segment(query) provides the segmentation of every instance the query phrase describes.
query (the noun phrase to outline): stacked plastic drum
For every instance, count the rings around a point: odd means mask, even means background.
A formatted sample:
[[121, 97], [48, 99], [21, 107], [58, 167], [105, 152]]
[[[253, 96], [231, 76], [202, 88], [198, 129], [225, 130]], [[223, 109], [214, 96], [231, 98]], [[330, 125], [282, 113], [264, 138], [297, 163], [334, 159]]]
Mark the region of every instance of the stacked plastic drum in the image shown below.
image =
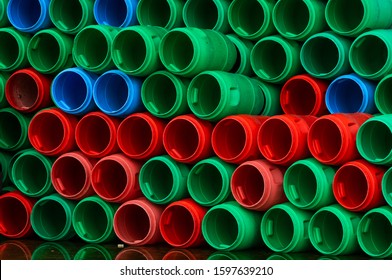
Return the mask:
[[[206, 247], [221, 251], [255, 249], [278, 253], [277, 258], [293, 253], [310, 252], [333, 256], [366, 254], [370, 257], [387, 258], [392, 255], [392, 156], [392, 2], [388, 0], [187, 0], [1, 0], [0, 5], [0, 161], [3, 193], [0, 197], [0, 233], [8, 239], [39, 238], [52, 242], [74, 238], [90, 244], [123, 242], [131, 247], [164, 244], [177, 248]], [[215, 253], [211, 259], [223, 256]]]

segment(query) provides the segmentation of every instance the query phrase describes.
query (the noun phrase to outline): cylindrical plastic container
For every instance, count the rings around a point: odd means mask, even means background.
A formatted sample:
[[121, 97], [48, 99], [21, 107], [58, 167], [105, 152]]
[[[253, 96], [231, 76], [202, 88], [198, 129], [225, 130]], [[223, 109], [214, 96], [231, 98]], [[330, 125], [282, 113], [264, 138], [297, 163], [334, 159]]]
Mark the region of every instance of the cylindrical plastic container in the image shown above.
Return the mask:
[[[13, 153], [11, 158], [9, 160], [9, 158], [8, 154], [2, 153], [2, 156], [0, 156], [0, 160], [2, 167], [3, 177], [3, 184], [7, 182], [6, 180], [6, 176], [9, 175], [8, 176], [13, 186], [14, 184], [12, 174], [12, 167], [15, 161], [20, 155], [26, 151], [28, 150], [26, 149], [24, 150], [20, 150]], [[3, 165], [7, 164], [8, 162], [8, 169], [3, 166]], [[5, 170], [7, 170], [7, 174], [4, 174]]]
[[392, 211], [391, 207], [386, 206], [377, 208], [371, 210], [364, 215], [359, 223], [357, 232], [358, 236], [358, 241], [361, 248], [366, 254], [372, 257], [379, 258], [388, 258], [392, 256]]
[[311, 212], [299, 209], [289, 203], [282, 204], [279, 204], [272, 207], [264, 214], [261, 224], [261, 236], [267, 247], [275, 252], [284, 253], [300, 252], [309, 250], [312, 246], [308, 236], [308, 225], [313, 213]]
[[332, 79], [348, 73], [352, 72], [349, 61], [349, 51], [352, 41], [331, 31], [326, 31], [314, 35], [307, 39], [301, 48], [300, 57], [301, 63], [304, 69], [311, 75], [318, 78], [327, 79]]
[[79, 31], [74, 40], [73, 50], [72, 51], [73, 59], [76, 65], [86, 70], [100, 74], [114, 67], [114, 64], [112, 60], [112, 44], [115, 37], [119, 30], [119, 28], [101, 25], [89, 25]]
[[176, 27], [180, 27], [184, 25], [182, 15], [184, 3], [186, 1], [180, 0], [139, 0], [137, 7], [137, 18], [140, 25], [155, 26], [159, 26], [168, 29], [172, 29]]
[[157, 117], [167, 119], [182, 115], [190, 112], [187, 101], [187, 90], [190, 81], [179, 77], [167, 71], [157, 71], [144, 80], [141, 89], [141, 96], [142, 102], [146, 109], [152, 114]]
[[159, 243], [159, 242], [163, 241], [159, 228], [159, 221], [164, 208], [154, 204], [143, 198], [139, 198], [139, 199], [127, 201], [118, 208], [115, 214], [113, 222], [114, 230], [118, 238], [128, 245], [135, 246], [141, 246]]
[[274, 205], [285, 202], [287, 200], [283, 190], [283, 182], [284, 170], [272, 164], [265, 160], [255, 160], [249, 161], [243, 163], [236, 168], [231, 178], [231, 191], [236, 201], [242, 206], [250, 210], [265, 211]]
[[17, 69], [26, 67], [28, 64], [27, 55], [27, 46], [31, 36], [18, 31], [10, 27], [5, 28], [0, 28], [0, 40], [3, 44], [0, 44], [0, 71], [14, 71]]
[[227, 163], [216, 157], [212, 157], [200, 161], [193, 166], [188, 175], [187, 182], [188, 191], [191, 197], [200, 205], [208, 207], [220, 204], [231, 198], [230, 185], [230, 179], [235, 169], [234, 165]]
[[83, 115], [89, 113], [97, 108], [93, 99], [93, 87], [95, 82], [98, 77], [94, 74], [77, 67], [65, 69], [55, 77], [51, 86], [51, 93], [52, 99], [56, 106], [66, 113], [78, 115]]
[[96, 0], [94, 4], [94, 16], [98, 24], [103, 25], [108, 25], [118, 27], [124, 27], [137, 24], [136, 11], [138, 0]]
[[292, 76], [282, 87], [280, 98], [280, 103], [285, 114], [306, 115], [320, 116], [327, 113], [327, 109], [325, 103], [325, 96], [328, 85], [326, 81], [312, 77], [306, 74]]
[[346, 0], [329, 0], [326, 6], [325, 14], [326, 20], [330, 28], [335, 32], [342, 35], [347, 36], [355, 37], [367, 30], [372, 29], [386, 29], [392, 27], [392, 14], [389, 12], [392, 8], [392, 4], [390, 1], [380, 0], [371, 0], [351, 1], [347, 2]]
[[16, 239], [17, 238], [24, 238], [32, 234], [33, 231], [31, 226], [30, 217], [35, 200], [24, 196], [20, 192], [16, 191], [12, 191], [4, 194], [0, 196], [0, 234], [8, 238]]
[[117, 132], [117, 142], [119, 147], [123, 153], [132, 158], [141, 160], [150, 158], [164, 153], [165, 151], [163, 145], [163, 132], [166, 125], [165, 121], [146, 112], [144, 113], [136, 113], [131, 115], [122, 121], [119, 126]]
[[113, 229], [113, 218], [118, 206], [107, 202], [96, 196], [91, 196], [82, 200], [75, 206], [72, 218], [72, 223], [76, 233], [84, 241], [90, 243], [102, 243], [111, 241], [115, 239], [115, 233]]
[[10, 171], [11, 165], [11, 161], [13, 157], [13, 154], [12, 157], [6, 153], [0, 153], [0, 193], [4, 192], [3, 191], [3, 188], [6, 183], [8, 183], [9, 175], [8, 175]]
[[392, 74], [390, 74], [386, 76], [377, 84], [376, 89], [374, 94], [374, 98], [375, 104], [378, 110], [383, 114], [392, 114], [392, 90], [391, 92], [392, 86]]
[[141, 99], [141, 88], [142, 82], [139, 78], [130, 76], [119, 70], [110, 70], [101, 75], [95, 82], [93, 90], [93, 97], [96, 104], [101, 111], [108, 115], [124, 118], [133, 113], [142, 110], [143, 107]]
[[363, 78], [374, 80], [381, 80], [386, 75], [392, 73], [392, 30], [372, 30], [365, 33], [356, 38], [352, 44], [350, 49], [349, 56], [350, 63], [354, 71]]
[[392, 165], [392, 115], [381, 115], [379, 116], [375, 116], [371, 118], [361, 125], [357, 133], [357, 137], [356, 142], [358, 150], [361, 156], [371, 163], [383, 165]]
[[310, 153], [307, 144], [307, 140], [309, 129], [312, 124], [317, 118], [313, 116], [282, 115], [278, 115], [268, 118], [261, 126], [258, 133], [258, 146], [261, 153], [266, 159], [275, 164], [282, 165], [289, 165], [300, 159], [310, 156]]
[[30, 149], [23, 152], [14, 162], [12, 166], [11, 174], [12, 180], [17, 188], [24, 194], [31, 197], [42, 197], [48, 195], [54, 191], [51, 181], [50, 175], [51, 169], [53, 163], [51, 159], [32, 149]]
[[329, 205], [331, 206], [324, 207], [317, 211], [312, 217], [309, 223], [309, 238], [314, 248], [322, 254], [325, 255], [347, 255], [356, 253], [360, 251], [359, 245], [357, 239], [357, 230], [358, 224], [361, 218], [359, 214], [350, 212], [339, 205]]
[[316, 210], [334, 203], [335, 200], [332, 189], [332, 184], [335, 173], [335, 168], [322, 164], [313, 158], [307, 158], [309, 159], [300, 160], [294, 163], [288, 168], [284, 174], [283, 186], [284, 192], [289, 201], [296, 207], [307, 210]]
[[113, 250], [111, 246], [110, 249], [98, 244], [88, 244], [79, 249], [76, 253], [74, 257], [74, 260], [91, 260], [95, 261], [98, 260], [112, 260], [115, 258], [116, 254], [116, 250]]
[[298, 40], [303, 41], [312, 35], [320, 32], [326, 29], [327, 27], [324, 14], [325, 12], [325, 5], [324, 1], [314, 0], [279, 0], [275, 5], [273, 10], [272, 17], [275, 28], [281, 35], [291, 40]]
[[349, 75], [344, 75], [337, 78], [332, 81], [327, 90], [325, 99], [326, 105], [331, 114], [338, 113], [354, 113], [359, 112], [372, 114], [378, 112], [374, 102], [374, 95], [376, 84], [355, 74], [347, 74]]
[[49, 8], [50, 0], [32, 0], [28, 1], [28, 3], [24, 0], [9, 0], [7, 8], [7, 12], [8, 18], [10, 22], [14, 27], [22, 32], [31, 33], [35, 33], [40, 30], [48, 28], [52, 25], [49, 15]]
[[345, 164], [338, 169], [333, 180], [333, 193], [338, 203], [350, 211], [357, 212], [367, 211], [371, 209], [386, 204], [382, 194], [381, 183], [383, 176], [385, 172], [385, 168], [373, 165], [366, 161], [361, 159], [361, 160], [352, 161]]
[[356, 145], [357, 131], [363, 123], [372, 117], [371, 115], [362, 113], [355, 113], [351, 114], [333, 114], [322, 116], [315, 121], [310, 128], [308, 136], [308, 147], [311, 153], [316, 159], [322, 163], [330, 165], [341, 165], [347, 162], [360, 158]]
[[230, 29], [227, 12], [230, 4], [230, 0], [188, 0], [185, 4], [183, 10], [183, 18], [184, 22], [187, 27], [194, 27], [204, 29], [210, 29], [222, 32], [223, 33], [227, 33]]
[[37, 201], [34, 206], [31, 215], [31, 224], [34, 231], [40, 238], [50, 241], [66, 240], [71, 238], [76, 234], [72, 226], [72, 216], [75, 205], [75, 203], [62, 197], [58, 194], [51, 194], [53, 195], [46, 196]]
[[49, 12], [50, 18], [54, 25], [61, 31], [65, 33], [71, 34], [75, 34], [77, 33], [86, 26], [94, 24], [94, 19], [93, 10], [94, 0], [51, 0], [49, 8]]
[[101, 159], [96, 163], [92, 171], [91, 179], [91, 183], [95, 192], [103, 199], [109, 202], [113, 202], [122, 203], [141, 196], [141, 192], [139, 186], [138, 176], [140, 168], [140, 163], [128, 158], [122, 154], [115, 154], [108, 156]]
[[286, 39], [278, 35], [268, 36], [263, 38], [257, 42], [252, 50], [250, 59], [252, 68], [256, 75], [263, 81], [274, 83], [283, 83], [294, 75], [299, 73], [302, 67], [300, 61], [300, 46], [297, 42]]
[[250, 60], [250, 53], [254, 46], [253, 42], [249, 41], [245, 39], [241, 38], [234, 34], [228, 34], [227, 36], [234, 44], [236, 48], [237, 52], [237, 59], [231, 71], [232, 72], [237, 74], [241, 74], [249, 76], [254, 76], [253, 71], [251, 67]]
[[9, 25], [9, 22], [7, 14], [7, 7], [9, 0], [3, 0], [1, 1], [0, 2], [0, 27], [4, 27]]
[[162, 40], [159, 49], [159, 54], [162, 62], [166, 69], [175, 74], [188, 77], [192, 77], [206, 70], [215, 70], [230, 71], [233, 67], [236, 61], [237, 55], [235, 46], [228, 37], [218, 31], [212, 30], [193, 28], [176, 28], [166, 34]]
[[27, 49], [27, 55], [29, 62], [33, 68], [42, 73], [47, 74], [52, 74], [57, 73], [74, 65], [72, 57], [73, 37], [62, 33], [58, 30], [53, 28], [54, 29], [46, 29], [34, 34], [34, 35], [29, 42]]
[[177, 161], [187, 163], [195, 163], [207, 157], [212, 154], [211, 139], [211, 134], [214, 126], [208, 121], [199, 119], [193, 115], [187, 114], [189, 115], [182, 115], [174, 118], [165, 127], [163, 135], [163, 142], [165, 150], [171, 157]]
[[261, 125], [269, 118], [265, 116], [241, 115], [233, 115], [225, 118], [218, 122], [214, 127], [211, 139], [212, 147], [216, 155], [226, 162], [241, 164], [242, 163], [249, 160], [253, 160], [261, 157], [257, 144], [257, 136]]
[[189, 167], [183, 163], [177, 162], [165, 154], [164, 156], [153, 157], [144, 163], [140, 171], [139, 178], [140, 189], [147, 199], [156, 204], [168, 204], [189, 196], [187, 189], [187, 179], [189, 171]]
[[91, 184], [91, 175], [93, 166], [96, 161], [89, 158], [80, 152], [71, 152], [62, 155], [54, 161], [51, 171], [51, 177], [52, 183], [56, 191], [65, 198], [72, 200], [80, 200], [94, 194]]
[[159, 224], [160, 231], [164, 240], [171, 246], [179, 248], [183, 248], [196, 247], [204, 243], [204, 239], [202, 233], [202, 221], [207, 211], [206, 208], [199, 205], [191, 199], [189, 198], [174, 202], [168, 205], [163, 212]]
[[382, 180], [382, 191], [384, 198], [388, 204], [392, 207], [392, 180], [391, 182], [392, 176], [391, 178], [392, 172], [392, 167], [390, 167], [385, 173]]
[[0, 108], [8, 107], [9, 105], [6, 99], [5, 94], [5, 86], [7, 81], [9, 77], [9, 75], [3, 72], [1, 73], [0, 74]]
[[231, 27], [236, 34], [243, 38], [256, 41], [264, 37], [271, 35], [276, 32], [272, 19], [272, 12], [276, 1], [272, 0], [233, 0], [230, 5], [228, 11], [228, 20]]
[[162, 38], [167, 32], [167, 30], [161, 27], [153, 26], [133, 26], [123, 29], [117, 34], [113, 42], [112, 51], [113, 61], [117, 68], [129, 75], [136, 76], [147, 76], [163, 68], [162, 64], [159, 57], [159, 46]]
[[35, 149], [41, 153], [48, 156], [57, 156], [73, 150], [76, 148], [75, 139], [75, 128], [77, 124], [77, 120], [75, 116], [69, 115], [56, 108], [48, 108], [50, 109], [45, 109], [37, 113], [31, 120], [28, 131], [28, 135], [30, 142]]
[[30, 117], [23, 114], [19, 112], [12, 108], [5, 108], [0, 110], [0, 149], [11, 151], [16, 151], [30, 146], [28, 138], [28, 128], [30, 121]]
[[42, 108], [46, 108], [51, 104], [50, 91], [51, 77], [40, 73], [32, 68], [25, 68], [27, 69], [16, 70], [9, 78], [5, 86], [5, 93], [8, 103], [15, 109], [24, 113], [34, 112]]
[[261, 245], [260, 228], [259, 228], [262, 217], [261, 213], [254, 212], [243, 208], [236, 202], [228, 202], [214, 206], [209, 210], [203, 218], [202, 227], [203, 235], [208, 244], [217, 250], [223, 250], [227, 251], [247, 249]]
[[117, 143], [117, 131], [120, 121], [101, 112], [91, 112], [78, 121], [75, 131], [75, 137], [76, 143], [80, 150], [88, 156], [96, 158], [101, 158], [114, 153], [118, 152], [119, 149]]
[[227, 116], [237, 114], [250, 114], [255, 115], [260, 114], [264, 107], [265, 99], [262, 89], [257, 80], [243, 75], [224, 72], [222, 71], [205, 71], [193, 78], [189, 86], [187, 96], [188, 104], [192, 112], [199, 118], [211, 121], [218, 121]]

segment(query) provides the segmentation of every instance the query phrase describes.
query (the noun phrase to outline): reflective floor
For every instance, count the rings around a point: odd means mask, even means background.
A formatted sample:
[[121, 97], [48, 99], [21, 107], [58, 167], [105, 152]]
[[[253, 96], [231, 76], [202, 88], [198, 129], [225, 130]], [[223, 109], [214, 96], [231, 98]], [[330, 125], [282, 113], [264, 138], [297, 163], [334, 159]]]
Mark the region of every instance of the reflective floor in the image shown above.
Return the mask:
[[67, 242], [46, 242], [34, 240], [4, 240], [0, 242], [0, 259], [5, 260], [115, 260], [216, 260], [316, 260], [353, 260], [368, 259], [367, 255], [343, 256], [323, 256], [313, 252], [289, 254], [280, 254], [274, 253], [264, 248], [244, 251], [228, 252], [215, 251], [209, 248], [185, 249], [175, 249], [171, 247], [163, 245], [144, 247], [130, 247], [119, 244], [105, 244], [101, 245], [95, 244], [88, 244], [69, 241]]

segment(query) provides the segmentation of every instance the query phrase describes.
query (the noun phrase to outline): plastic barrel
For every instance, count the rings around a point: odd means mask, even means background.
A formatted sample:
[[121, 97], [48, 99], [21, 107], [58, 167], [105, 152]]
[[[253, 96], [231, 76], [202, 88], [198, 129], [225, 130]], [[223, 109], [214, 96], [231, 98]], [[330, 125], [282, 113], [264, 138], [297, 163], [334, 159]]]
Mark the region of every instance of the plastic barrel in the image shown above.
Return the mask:
[[257, 144], [257, 138], [258, 132], [261, 126], [269, 117], [263, 116], [241, 115], [232, 115], [234, 116], [229, 116], [223, 119], [216, 124], [213, 130], [211, 141], [213, 149], [216, 155], [227, 162], [239, 164], [249, 160], [253, 160], [261, 157]]
[[391, 114], [392, 112], [392, 95], [390, 90], [392, 86], [392, 74], [390, 74], [386, 76], [377, 84], [376, 89], [374, 94], [375, 104], [378, 110], [383, 114]]
[[89, 158], [80, 152], [70, 152], [62, 155], [54, 161], [51, 171], [51, 177], [52, 183], [56, 191], [62, 196], [71, 200], [80, 200], [94, 194], [91, 184], [91, 177], [92, 169], [96, 161]]
[[24, 113], [34, 112], [40, 109], [48, 107], [51, 103], [50, 92], [51, 77], [40, 73], [32, 68], [25, 68], [27, 69], [16, 70], [9, 78], [5, 86], [5, 95], [9, 104], [14, 108]]
[[180, 27], [184, 25], [182, 16], [184, 1], [180, 0], [139, 0], [137, 7], [137, 18], [140, 25], [155, 26], [159, 26], [168, 29], [172, 29], [176, 27]]
[[28, 138], [28, 128], [30, 121], [30, 117], [26, 116], [12, 108], [5, 108], [0, 110], [0, 148], [5, 150], [12, 151], [16, 151], [30, 146]]
[[76, 116], [69, 115], [56, 108], [48, 108], [50, 109], [45, 109], [37, 113], [31, 120], [28, 131], [28, 135], [30, 142], [35, 149], [41, 153], [48, 156], [56, 156], [73, 150], [76, 148], [75, 139], [75, 129], [77, 122]]
[[288, 39], [301, 41], [305, 40], [312, 35], [323, 31], [327, 26], [324, 15], [325, 11], [325, 4], [323, 1], [315, 0], [304, 0], [306, 1], [298, 0], [293, 1], [291, 0], [279, 0], [275, 5], [273, 11], [272, 18], [276, 29], [280, 34]]
[[332, 189], [332, 184], [336, 170], [333, 167], [324, 165], [313, 158], [307, 158], [309, 159], [300, 160], [294, 163], [288, 168], [284, 174], [283, 186], [284, 192], [289, 201], [296, 207], [307, 210], [317, 210], [325, 206], [327, 206], [335, 202], [335, 200]]
[[184, 22], [187, 27], [194, 27], [204, 29], [210, 29], [222, 32], [223, 33], [227, 33], [230, 29], [227, 12], [230, 4], [230, 0], [188, 0], [185, 4], [183, 10], [183, 18]]
[[161, 27], [153, 26], [132, 26], [121, 30], [116, 36], [113, 42], [112, 51], [113, 57], [113, 61], [117, 68], [129, 75], [136, 76], [147, 76], [163, 68], [162, 64], [159, 57], [159, 46], [163, 36], [167, 33], [167, 30]]
[[330, 28], [335, 32], [342, 35], [354, 37], [369, 29], [386, 29], [392, 26], [392, 16], [389, 12], [392, 8], [392, 4], [390, 1], [378, 0], [345, 1], [346, 0], [330, 0], [326, 6], [325, 14], [326, 20]]
[[141, 192], [139, 186], [138, 176], [140, 168], [140, 163], [128, 158], [122, 154], [112, 154], [101, 159], [97, 162], [92, 170], [91, 183], [95, 192], [104, 200], [110, 202], [122, 203], [140, 196]]
[[27, 46], [30, 40], [30, 36], [21, 32], [10, 27], [5, 28], [0, 28], [0, 71], [14, 71], [17, 69], [26, 67], [28, 64], [27, 55]]
[[82, 152], [88, 156], [96, 158], [101, 158], [114, 153], [118, 152], [119, 149], [117, 143], [117, 131], [120, 121], [101, 112], [91, 112], [80, 119], [75, 129], [75, 139], [77, 145]]
[[330, 31], [323, 32], [313, 35], [305, 41], [301, 48], [300, 56], [301, 64], [306, 71], [314, 77], [326, 79], [332, 79], [351, 72], [351, 67], [349, 61], [349, 52], [352, 41], [347, 38]]
[[320, 79], [314, 78], [306, 74], [298, 75], [292, 77], [287, 81], [286, 81], [281, 90], [280, 101], [283, 110], [285, 114], [304, 115], [309, 115], [320, 116], [327, 113], [327, 109], [325, 103], [325, 96], [328, 86], [328, 82]]
[[20, 154], [18, 158], [14, 162], [12, 166], [11, 174], [12, 180], [17, 188], [24, 194], [31, 197], [41, 197], [46, 196], [54, 192], [50, 176], [51, 168], [53, 163], [52, 159], [47, 157], [32, 149], [29, 149]]
[[0, 27], [4, 27], [9, 25], [9, 22], [7, 14], [7, 7], [9, 0], [3, 0], [1, 1], [0, 2]]
[[257, 80], [243, 75], [224, 72], [222, 71], [205, 71], [193, 78], [189, 86], [187, 96], [188, 104], [192, 112], [199, 118], [211, 121], [218, 121], [229, 115], [240, 114], [251, 114], [255, 115], [260, 114], [264, 107], [265, 99], [262, 89]]
[[115, 37], [119, 30], [119, 28], [109, 26], [97, 25], [90, 25], [85, 27], [76, 34], [72, 51], [73, 59], [76, 65], [88, 71], [101, 74], [115, 66], [112, 60], [112, 45]]
[[357, 253], [360, 251], [359, 245], [357, 239], [357, 232], [358, 224], [361, 218], [359, 214], [350, 212], [339, 205], [333, 205], [324, 207], [317, 211], [312, 217], [309, 223], [309, 237], [312, 244], [317, 251], [324, 255], [347, 255]]
[[[29, 149], [23, 149], [25, 150], [20, 150], [13, 153], [11, 158], [9, 158], [9, 155], [4, 153], [0, 157], [1, 164], [3, 165], [6, 164], [6, 160], [8, 164], [8, 170], [3, 166], [2, 165], [3, 178], [3, 180], [7, 180], [4, 178], [4, 176], [6, 177], [8, 174], [8, 177], [13, 185], [14, 185], [12, 174], [12, 167], [16, 159], [23, 153]], [[3, 173], [6, 171], [4, 170], [7, 170], [7, 174]], [[3, 183], [5, 182], [7, 181], [3, 181]]]
[[362, 113], [355, 113], [351, 114], [334, 114], [322, 116], [314, 122], [310, 128], [308, 138], [308, 146], [311, 153], [316, 159], [322, 163], [330, 165], [341, 165], [347, 162], [360, 158], [359, 152], [356, 147], [356, 139], [358, 130], [363, 123], [372, 117], [371, 115]]
[[127, 201], [118, 208], [115, 214], [113, 222], [114, 229], [117, 237], [125, 243], [132, 246], [141, 246], [158, 243], [163, 241], [159, 228], [159, 221], [164, 208], [154, 204], [143, 198], [139, 198], [139, 199]]
[[118, 27], [124, 27], [137, 24], [136, 9], [138, 1], [136, 0], [96, 0], [94, 4], [94, 16], [98, 24], [103, 25], [108, 25]]
[[194, 115], [189, 114], [187, 115], [183, 115], [173, 118], [165, 127], [163, 135], [163, 142], [165, 150], [171, 157], [177, 161], [185, 163], [194, 163], [210, 156], [212, 152], [211, 141], [211, 134], [213, 129], [213, 125], [210, 122], [196, 118]]
[[379, 116], [375, 116], [371, 118], [361, 125], [358, 131], [357, 135], [356, 144], [359, 152], [362, 157], [368, 161], [375, 164], [386, 165], [392, 165], [392, 124], [391, 119], [392, 115], [381, 115]]
[[347, 74], [339, 77], [333, 80], [327, 89], [325, 102], [328, 109], [332, 114], [337, 113], [354, 113], [358, 112], [371, 114], [378, 112], [374, 102], [374, 95], [376, 84], [355, 74]]
[[[392, 30], [371, 30], [357, 37], [352, 44], [350, 49], [349, 56], [350, 63], [354, 71], [363, 78], [374, 80], [380, 80], [386, 75], [392, 73], [392, 68], [391, 64], [392, 58]], [[389, 1], [385, 1], [385, 3], [389, 3]]]
[[168, 204], [174, 202], [189, 196], [187, 188], [187, 180], [189, 171], [189, 167], [183, 163], [177, 162], [165, 154], [164, 156], [153, 157], [143, 164], [140, 171], [139, 178], [140, 189], [145, 197], [152, 202], [156, 204]]
[[391, 176], [392, 172], [392, 168], [390, 166], [389, 168], [385, 173], [382, 180], [382, 190], [383, 196], [387, 203], [392, 207], [392, 180], [391, 182], [392, 177]]
[[247, 39], [256, 41], [264, 37], [271, 35], [276, 32], [276, 30], [273, 24], [272, 15], [273, 8], [275, 4], [275, 1], [267, 0], [233, 0], [230, 5], [228, 11], [228, 20], [231, 27], [236, 34], [241, 37]]
[[130, 76], [119, 70], [110, 70], [101, 75], [95, 82], [93, 90], [93, 98], [98, 108], [103, 112], [108, 115], [124, 118], [131, 114], [142, 110], [141, 93], [141, 86], [142, 82], [139, 78]]
[[386, 204], [382, 194], [381, 183], [383, 176], [385, 172], [385, 168], [378, 166], [376, 166], [362, 159], [349, 162], [341, 166], [336, 173], [333, 182], [333, 192], [337, 202], [349, 211], [356, 212], [367, 211], [371, 209]]
[[252, 68], [257, 76], [264, 81], [274, 83], [284, 83], [290, 77], [300, 72], [302, 68], [300, 61], [300, 46], [297, 42], [286, 39], [278, 35], [268, 36], [263, 38], [257, 42], [252, 50], [250, 59]]
[[96, 196], [90, 196], [80, 201], [73, 210], [72, 223], [76, 233], [84, 241], [90, 243], [102, 243], [111, 241], [115, 239], [115, 234], [113, 228], [113, 218], [118, 205], [109, 203]]
[[75, 205], [75, 203], [62, 197], [58, 194], [51, 194], [53, 195], [46, 196], [37, 201], [34, 206], [31, 215], [31, 222], [34, 232], [41, 238], [48, 241], [66, 240], [71, 238], [76, 234], [72, 226], [72, 216]]
[[188, 191], [191, 197], [199, 204], [203, 206], [209, 207], [217, 205], [231, 199], [230, 182], [231, 177], [235, 169], [235, 165], [227, 163], [216, 157], [212, 157], [200, 161], [193, 166], [188, 175], [187, 182]]
[[50, 18], [54, 25], [61, 31], [65, 33], [72, 34], [76, 34], [82, 29], [86, 26], [94, 24], [93, 6], [94, 2], [93, 0], [51, 0], [49, 8], [49, 12]]
[[385, 206], [378, 208], [372, 209], [363, 216], [358, 226], [358, 241], [362, 249], [365, 253], [371, 257], [378, 258], [389, 258], [392, 254], [392, 211], [391, 207]]
[[57, 74], [51, 85], [51, 93], [52, 99], [56, 106], [66, 113], [78, 115], [83, 115], [89, 113], [97, 108], [93, 99], [93, 87], [95, 82], [98, 77], [94, 74], [77, 67], [66, 69]]
[[227, 202], [216, 206], [215, 206], [208, 210], [203, 219], [202, 226], [203, 235], [208, 244], [217, 250], [223, 250], [227, 251], [247, 249], [261, 245], [260, 232], [260, 228], [259, 228], [262, 216], [260, 213], [255, 212], [242, 208], [237, 202]]
[[49, 8], [50, 0], [34, 0], [28, 1], [28, 3], [24, 0], [10, 0], [7, 7], [7, 12], [8, 18], [10, 22], [14, 27], [22, 32], [34, 33], [42, 29], [46, 29], [52, 25], [49, 15]]
[[227, 36], [234, 44], [236, 48], [237, 52], [237, 59], [231, 71], [232, 72], [237, 74], [241, 74], [249, 76], [253, 76], [253, 71], [251, 67], [250, 60], [250, 53], [254, 46], [253, 42], [250, 41], [245, 39], [241, 38], [234, 34], [227, 34]]
[[34, 34], [29, 43], [27, 49], [27, 55], [29, 62], [33, 68], [42, 73], [47, 74], [52, 74], [60, 72], [60, 71], [73, 66], [74, 62], [72, 56], [73, 38], [68, 35], [62, 33], [56, 29], [45, 29]]
[[119, 126], [117, 132], [117, 143], [122, 152], [131, 158], [143, 160], [143, 159], [147, 159], [164, 153], [163, 140], [163, 132], [166, 125], [165, 121], [146, 112], [144, 113], [136, 113], [131, 115], [122, 121]]
[[14, 239], [19, 238], [23, 238], [27, 237], [33, 233], [33, 231], [31, 226], [30, 217], [35, 200], [24, 196], [18, 191], [13, 191], [4, 194], [0, 196], [0, 234], [8, 238]]
[[[232, 69], [235, 63], [237, 56], [235, 46], [228, 37], [218, 31], [195, 28], [176, 28], [167, 33], [162, 40], [159, 49], [160, 58], [166, 69], [175, 74], [187, 77], [192, 77], [206, 70], [217, 70], [228, 71]], [[221, 50], [218, 52], [214, 51], [217, 49]]]
[[231, 191], [236, 201], [245, 208], [258, 211], [265, 211], [274, 205], [287, 201], [283, 189], [283, 183], [284, 169], [278, 167], [265, 160], [254, 160], [252, 161], [248, 161], [243, 163], [236, 168], [231, 178]]
[[263, 240], [268, 248], [275, 252], [282, 253], [286, 253], [301, 252], [309, 250], [312, 247], [308, 235], [308, 225], [312, 216], [311, 212], [296, 208], [291, 203], [285, 203], [283, 204], [279, 204], [272, 207], [267, 211], [265, 213], [262, 219], [261, 226], [261, 235]]
[[207, 209], [199, 205], [191, 199], [187, 199], [179, 200], [168, 205], [163, 212], [159, 224], [160, 231], [164, 240], [170, 245], [177, 248], [182, 248], [197, 247], [204, 243], [204, 239], [202, 233], [202, 221]]
[[275, 164], [282, 165], [290, 165], [296, 161], [311, 156], [307, 144], [307, 140], [309, 129], [312, 124], [317, 118], [313, 116], [281, 115], [277, 115], [269, 118], [260, 127], [258, 134], [258, 146], [261, 153], [266, 159]]

